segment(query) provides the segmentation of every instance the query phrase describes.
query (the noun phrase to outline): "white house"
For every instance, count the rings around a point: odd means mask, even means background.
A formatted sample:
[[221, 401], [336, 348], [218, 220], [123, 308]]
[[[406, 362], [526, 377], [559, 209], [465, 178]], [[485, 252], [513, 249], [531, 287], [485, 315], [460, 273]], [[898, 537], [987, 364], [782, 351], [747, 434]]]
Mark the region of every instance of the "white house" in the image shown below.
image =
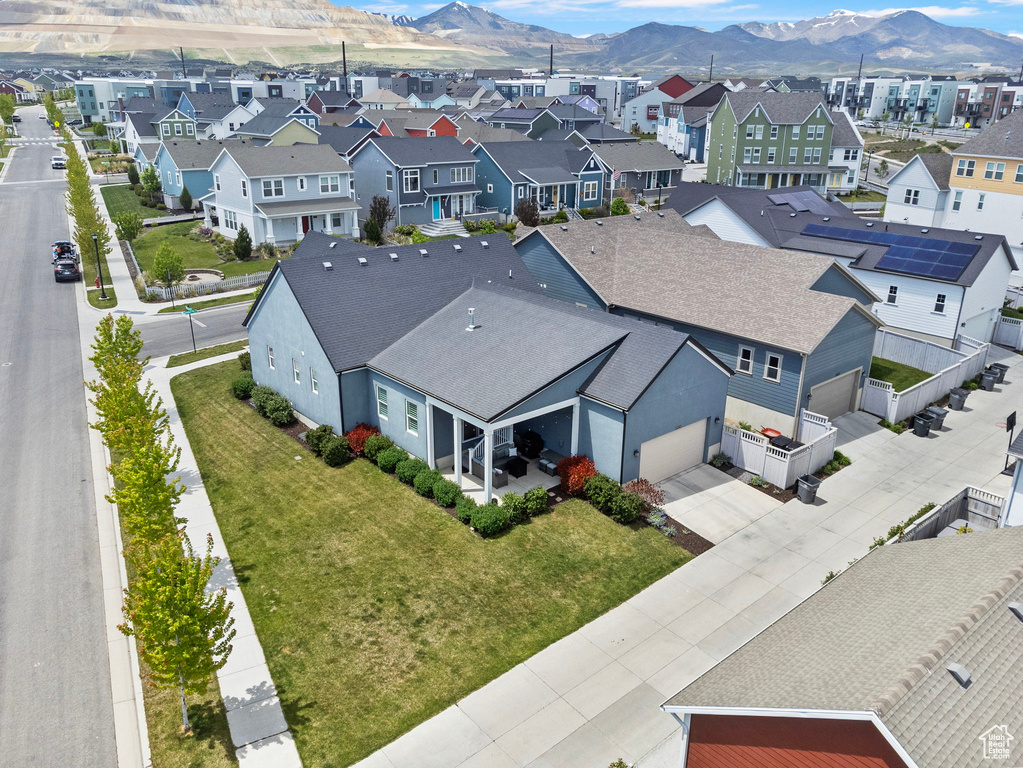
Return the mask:
[[[855, 190], [858, 185], [858, 178], [864, 141], [849, 115], [844, 113], [831, 113], [834, 120], [831, 147], [829, 155], [829, 171], [828, 190], [841, 193]], [[844, 171], [836, 170], [843, 167]]]
[[949, 193], [949, 178], [953, 163], [952, 155], [945, 153], [917, 154], [890, 179], [884, 217], [886, 221], [903, 223], [928, 227], [942, 227]]

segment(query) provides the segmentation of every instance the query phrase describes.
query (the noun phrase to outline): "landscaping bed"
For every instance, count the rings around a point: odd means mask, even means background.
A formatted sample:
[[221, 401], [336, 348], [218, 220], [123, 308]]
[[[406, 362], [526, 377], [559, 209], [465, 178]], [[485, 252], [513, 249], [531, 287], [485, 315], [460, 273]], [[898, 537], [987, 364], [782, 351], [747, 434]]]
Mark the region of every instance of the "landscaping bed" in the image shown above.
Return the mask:
[[171, 381], [175, 400], [273, 676], [288, 723], [305, 765], [344, 766], [358, 761], [562, 637], [569, 634], [685, 563], [691, 556], [648, 525], [622, 526], [577, 498], [493, 538], [482, 539], [411, 489], [363, 458], [334, 468], [298, 449], [294, 440], [231, 395], [230, 386], [240, 370], [233, 361], [184, 373]]
[[276, 249], [275, 258], [270, 258], [266, 248], [253, 248], [252, 258], [242, 261], [235, 259], [232, 248], [232, 242], [218, 234], [204, 229], [201, 221], [185, 221], [148, 228], [133, 244], [133, 249], [140, 268], [145, 272], [150, 271], [161, 244], [167, 242], [177, 255], [181, 256], [184, 269], [215, 269], [222, 272], [226, 278], [271, 270], [277, 258], [287, 258], [291, 250]]
[[159, 217], [168, 215], [167, 211], [144, 206], [139, 198], [129, 185], [102, 185], [100, 190], [109, 215], [112, 219], [124, 212], [131, 212], [138, 213], [143, 219]]
[[[735, 466], [725, 454], [719, 454], [711, 460], [710, 465], [722, 472], [779, 501], [785, 503], [797, 497], [797, 483], [787, 488], [781, 488], [771, 483], [743, 468]], [[850, 459], [841, 452], [836, 450], [831, 461], [816, 471], [812, 473], [814, 477], [824, 480], [852, 463]]]

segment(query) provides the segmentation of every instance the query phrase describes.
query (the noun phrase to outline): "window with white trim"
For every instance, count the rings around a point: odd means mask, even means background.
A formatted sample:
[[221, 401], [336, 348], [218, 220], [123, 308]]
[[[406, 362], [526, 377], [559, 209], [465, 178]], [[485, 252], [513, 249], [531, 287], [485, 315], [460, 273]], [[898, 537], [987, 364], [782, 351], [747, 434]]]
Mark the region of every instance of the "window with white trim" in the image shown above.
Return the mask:
[[488, 183], [487, 186], [487, 192], [489, 193], [493, 193], [494, 189], [492, 183]]
[[179, 123], [174, 123], [174, 132], [176, 136], [183, 136], [183, 131], [182, 124], [178, 122]]
[[418, 403], [408, 400], [406, 402], [406, 430], [412, 434], [418, 436], [419, 432], [418, 409]]
[[293, 365], [293, 379], [296, 384], [301, 384], [300, 368], [297, 360], [293, 359], [292, 361]]
[[954, 196], [952, 207], [952, 211], [959, 211], [961, 210], [963, 194], [962, 191], [955, 191]]
[[341, 212], [335, 212], [331, 214], [331, 225], [332, 229], [340, 229], [343, 225], [343, 221]]
[[263, 198], [274, 197], [280, 197], [284, 196], [284, 184], [283, 179], [263, 179], [262, 184]]
[[402, 171], [402, 189], [404, 193], [413, 193], [420, 191], [420, 182], [419, 169], [406, 169]]
[[777, 354], [768, 353], [767, 360], [764, 371], [764, 379], [776, 382], [780, 382], [782, 366], [782, 356]]
[[776, 125], [772, 125], [770, 129], [770, 139], [777, 139], [779, 134], [779, 127]]
[[984, 178], [988, 180], [1002, 180], [1004, 176], [1005, 164], [1004, 162], [992, 162], [994, 161], [986, 163]]
[[248, 198], [248, 185], [246, 179], [240, 179], [241, 194], [243, 198]]
[[216, 174], [214, 177], [214, 185], [216, 191], [220, 191], [221, 187], [220, 174]]
[[393, 171], [388, 169], [385, 173], [385, 190], [389, 192], [393, 191]]
[[309, 371], [310, 375], [310, 379], [311, 389], [312, 392], [318, 394], [318, 381], [315, 369], [310, 367]]
[[848, 162], [855, 161], [859, 159], [859, 149], [845, 149], [844, 154], [843, 161]]
[[791, 138], [794, 140], [798, 140], [800, 137], [801, 126], [797, 125], [793, 125], [791, 132]]
[[754, 135], [754, 125], [746, 125], [746, 139], [753, 139]]
[[804, 164], [811, 164], [813, 155], [813, 149], [809, 147], [804, 148], [803, 161]]
[[307, 191], [307, 181], [306, 177], [298, 177], [297, 182], [297, 187], [298, 191]]
[[450, 171], [451, 183], [464, 183], [473, 181], [473, 166], [467, 166], [465, 167], [459, 167], [451, 168]]
[[340, 175], [321, 175], [319, 178], [320, 194], [336, 194], [340, 193]]
[[267, 349], [269, 369], [275, 370], [275, 361], [273, 347], [268, 345]]
[[525, 194], [525, 187], [521, 185], [518, 189], [518, 197], [519, 199], [523, 199]]
[[888, 291], [886, 302], [888, 304], [894, 305], [897, 304], [898, 292], [898, 286], [894, 285], [890, 285]]
[[956, 170], [956, 175], [963, 177], [972, 177], [974, 174], [975, 164], [975, 160], [959, 159]]
[[596, 181], [585, 181], [583, 188], [583, 199], [587, 201], [592, 201], [598, 199], [599, 183]]
[[432, 176], [434, 186], [439, 184], [439, 169], [433, 169]]
[[736, 369], [737, 373], [752, 375], [753, 371], [754, 353], [754, 348], [739, 345]]
[[755, 164], [759, 164], [761, 161], [761, 148], [756, 146], [753, 150], [753, 155], [752, 162]]
[[744, 149], [743, 160], [744, 164], [750, 164], [752, 161], [752, 155], [753, 149], [750, 147], [745, 147]]
[[223, 224], [226, 229], [237, 231], [238, 227], [236, 212], [229, 210], [223, 210]]
[[1017, 164], [1014, 182], [1017, 183], [1023, 183], [1023, 163], [1019, 163], [1021, 164]]
[[788, 163], [791, 164], [795, 164], [797, 161], [797, 156], [798, 148], [794, 147], [790, 148]]
[[935, 313], [944, 314], [945, 310], [946, 298], [946, 294], [937, 294], [936, 297], [934, 311]]
[[194, 136], [194, 125], [191, 123], [186, 123], [186, 132], [188, 136]]
[[986, 197], [986, 193], [980, 193], [978, 198], [977, 209], [979, 211], [983, 210], [985, 202]]
[[904, 195], [904, 204], [912, 205], [916, 206], [919, 205], [920, 190], [917, 189], [907, 188]]
[[376, 393], [377, 411], [378, 417], [386, 420], [388, 418], [387, 391], [384, 387], [377, 385], [376, 388]]
[[774, 164], [776, 161], [776, 147], [769, 147], [767, 155], [767, 164]]
[[171, 125], [166, 123], [162, 125], [162, 132], [164, 136], [169, 137], [171, 134]]

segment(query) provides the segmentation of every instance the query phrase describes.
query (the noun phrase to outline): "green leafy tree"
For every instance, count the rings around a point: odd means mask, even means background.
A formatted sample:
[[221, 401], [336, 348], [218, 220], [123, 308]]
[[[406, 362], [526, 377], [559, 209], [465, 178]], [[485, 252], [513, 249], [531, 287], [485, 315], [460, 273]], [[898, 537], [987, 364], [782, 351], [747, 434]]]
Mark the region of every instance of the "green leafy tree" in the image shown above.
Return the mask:
[[882, 180], [888, 177], [890, 173], [890, 168], [888, 163], [886, 159], [882, 159], [878, 165], [876, 169], [876, 173]]
[[106, 124], [100, 122], [92, 123], [92, 131], [94, 136], [101, 137], [105, 137], [107, 134], [107, 128]]
[[374, 244], [380, 244], [382, 236], [381, 227], [375, 219], [369, 218], [366, 222], [364, 229], [365, 239]]
[[239, 228], [236, 238], [233, 245], [233, 252], [236, 259], [240, 261], [248, 260], [251, 256], [252, 252], [252, 242], [251, 235], [243, 223]]
[[161, 188], [160, 178], [153, 165], [148, 165], [143, 171], [140, 177], [141, 182], [146, 192], [151, 196], [159, 192]]
[[138, 238], [144, 227], [143, 219], [139, 213], [132, 211], [127, 211], [113, 217], [117, 236], [119, 240], [124, 240], [131, 243]]
[[196, 556], [185, 534], [172, 533], [153, 545], [146, 545], [147, 554], [133, 558], [140, 564], [135, 578], [125, 591], [122, 611], [125, 621], [118, 627], [123, 634], [136, 639], [140, 656], [148, 667], [150, 680], [156, 687], [168, 689], [179, 688], [184, 732], [190, 733], [186, 694], [205, 694], [215, 673], [224, 666], [232, 649], [231, 642], [235, 636], [234, 621], [230, 614], [233, 604], [227, 601], [226, 587], [208, 592], [209, 582], [220, 559], [212, 556], [213, 538], [208, 535], [205, 556]]
[[133, 163], [129, 165], [127, 173], [129, 184], [134, 185], [138, 185], [140, 181], [139, 173], [136, 165]]
[[[184, 490], [178, 478], [168, 481], [167, 477], [177, 471], [181, 450], [175, 446], [168, 430], [147, 445], [137, 446], [110, 468], [116, 484], [107, 500], [117, 505], [123, 530], [132, 540], [155, 542], [161, 537], [174, 532], [176, 524], [174, 510]], [[141, 550], [136, 548], [130, 551], [136, 554]]]
[[610, 214], [613, 216], [625, 215], [629, 213], [629, 207], [627, 202], [623, 198], [619, 197], [613, 200], [610, 209]]
[[16, 107], [16, 102], [13, 94], [2, 93], [0, 96], [0, 118], [6, 123], [11, 123]]
[[186, 186], [183, 186], [179, 199], [181, 208], [187, 211], [191, 211], [193, 208], [193, 200], [191, 195]]
[[154, 258], [153, 265], [154, 277], [168, 285], [175, 285], [184, 280], [185, 275], [182, 257], [166, 242], [162, 242]]

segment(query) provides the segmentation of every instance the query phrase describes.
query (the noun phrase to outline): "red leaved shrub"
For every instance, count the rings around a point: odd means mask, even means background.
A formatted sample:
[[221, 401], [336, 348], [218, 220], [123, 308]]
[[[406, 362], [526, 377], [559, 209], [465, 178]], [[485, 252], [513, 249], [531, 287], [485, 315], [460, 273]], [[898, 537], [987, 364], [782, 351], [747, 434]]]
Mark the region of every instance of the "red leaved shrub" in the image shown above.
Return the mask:
[[362, 456], [366, 439], [375, 434], [379, 434], [379, 428], [366, 423], [359, 423], [348, 432], [345, 436], [348, 442], [349, 449], [357, 456]]
[[573, 496], [578, 496], [582, 495], [586, 481], [597, 474], [593, 460], [584, 455], [574, 455], [561, 460], [556, 467], [556, 472], [561, 479], [561, 484], [566, 493]]
[[643, 478], [638, 478], [627, 483], [623, 487], [624, 491], [638, 495], [645, 503], [648, 510], [653, 509], [660, 508], [665, 502], [666, 497], [664, 491], [658, 486]]

